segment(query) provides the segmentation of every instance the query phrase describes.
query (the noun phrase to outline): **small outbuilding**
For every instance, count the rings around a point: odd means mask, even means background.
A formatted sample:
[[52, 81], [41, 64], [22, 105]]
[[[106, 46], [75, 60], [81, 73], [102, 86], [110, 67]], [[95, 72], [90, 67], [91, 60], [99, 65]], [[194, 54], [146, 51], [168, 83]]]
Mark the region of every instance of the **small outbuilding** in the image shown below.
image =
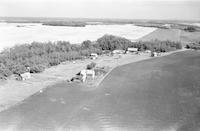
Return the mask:
[[19, 74], [19, 77], [21, 77], [16, 79], [23, 80], [27, 80], [31, 78], [30, 67], [26, 67], [26, 72]]
[[20, 73], [21, 80], [27, 80], [31, 78], [31, 76], [30, 72], [26, 72], [21, 74]]
[[152, 52], [151, 55], [151, 57], [157, 57], [158, 55], [158, 53], [156, 52]]
[[127, 51], [127, 53], [134, 53], [138, 52], [138, 48], [128, 48]]
[[137, 52], [138, 50], [138, 48], [128, 48], [127, 51], [132, 52]]
[[82, 82], [85, 82], [87, 77], [89, 76], [93, 76], [92, 77], [93, 80], [95, 76], [95, 71], [93, 70], [83, 69], [85, 70], [81, 70], [80, 73], [81, 77], [82, 75]]
[[145, 53], [151, 53], [151, 50], [145, 50]]
[[94, 53], [91, 53], [90, 55], [91, 59], [97, 59], [98, 58], [98, 54]]
[[113, 50], [112, 53], [115, 54], [124, 54], [126, 52], [123, 50]]

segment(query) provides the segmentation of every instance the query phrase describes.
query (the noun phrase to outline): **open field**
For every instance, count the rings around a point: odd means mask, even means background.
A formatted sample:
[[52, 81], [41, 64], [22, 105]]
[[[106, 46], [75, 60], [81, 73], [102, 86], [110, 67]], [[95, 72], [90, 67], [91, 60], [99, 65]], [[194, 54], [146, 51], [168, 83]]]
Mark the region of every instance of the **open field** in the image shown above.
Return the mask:
[[186, 43], [191, 42], [199, 42], [200, 40], [200, 32], [191, 32], [193, 33], [182, 31], [181, 34], [181, 38], [180, 38], [182, 42]]
[[146, 41], [157, 39], [163, 41], [167, 40], [176, 41], [180, 41], [180, 38], [181, 30], [175, 29], [158, 29], [153, 32], [139, 39], [139, 40]]
[[198, 131], [200, 128], [200, 117], [199, 113], [200, 107], [200, 82], [200, 51], [185, 51], [183, 52], [179, 52], [166, 56], [147, 60], [129, 64], [115, 68], [104, 80], [97, 89], [88, 91], [77, 85], [64, 82], [58, 83], [47, 88], [42, 92], [38, 92], [22, 102], [22, 103], [0, 113], [0, 126], [2, 129], [17, 130], [23, 131], [28, 129], [37, 130], [95, 130], [132, 131], [136, 130], [145, 131]]
[[183, 43], [183, 44], [185, 43], [194, 42], [198, 42], [200, 39], [200, 32], [187, 32], [182, 30], [176, 29], [158, 29], [149, 34], [139, 39], [139, 40], [143, 41], [147, 41], [157, 39], [162, 41], [166, 40], [175, 41], [179, 41]]

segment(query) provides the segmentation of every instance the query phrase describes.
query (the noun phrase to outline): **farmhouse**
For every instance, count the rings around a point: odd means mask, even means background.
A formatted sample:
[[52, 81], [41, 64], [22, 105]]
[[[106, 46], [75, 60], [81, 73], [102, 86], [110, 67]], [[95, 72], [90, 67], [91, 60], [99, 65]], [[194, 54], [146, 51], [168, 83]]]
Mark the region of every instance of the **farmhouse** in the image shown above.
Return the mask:
[[81, 70], [80, 73], [82, 76], [82, 82], [85, 82], [87, 77], [88, 76], [92, 76], [93, 80], [95, 76], [95, 71], [94, 70], [90, 70], [84, 69], [85, 70]]

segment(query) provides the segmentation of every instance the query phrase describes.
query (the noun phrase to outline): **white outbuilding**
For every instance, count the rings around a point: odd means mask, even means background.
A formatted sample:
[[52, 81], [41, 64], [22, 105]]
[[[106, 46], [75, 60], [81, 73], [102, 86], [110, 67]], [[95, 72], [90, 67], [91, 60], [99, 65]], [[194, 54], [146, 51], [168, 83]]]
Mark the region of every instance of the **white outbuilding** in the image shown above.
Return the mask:
[[151, 50], [145, 50], [145, 53], [151, 53]]
[[151, 56], [153, 57], [157, 57], [158, 55], [158, 53], [156, 52], [152, 52]]
[[126, 52], [123, 50], [118, 50], [120, 49], [116, 50], [113, 50], [112, 53], [115, 54], [124, 54]]
[[134, 53], [138, 52], [138, 48], [128, 48], [126, 53]]
[[87, 77], [88, 76], [92, 76], [92, 79], [94, 79], [95, 75], [95, 71], [94, 70], [90, 70], [84, 69], [85, 70], [81, 70], [80, 73], [82, 76], [82, 82], [85, 82]]
[[98, 58], [98, 54], [94, 53], [91, 53], [90, 55], [91, 59], [97, 59]]
[[26, 72], [21, 74], [20, 75], [22, 80], [27, 80], [31, 78], [31, 76], [30, 72]]

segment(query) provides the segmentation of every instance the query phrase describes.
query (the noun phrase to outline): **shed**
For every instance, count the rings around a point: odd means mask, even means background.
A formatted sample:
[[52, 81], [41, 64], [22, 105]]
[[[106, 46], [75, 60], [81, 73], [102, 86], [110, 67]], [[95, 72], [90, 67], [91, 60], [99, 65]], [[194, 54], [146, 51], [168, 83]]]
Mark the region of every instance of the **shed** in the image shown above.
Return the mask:
[[151, 50], [145, 50], [145, 53], [151, 53]]
[[126, 52], [123, 50], [113, 50], [112, 53], [115, 54], [124, 54]]
[[138, 48], [128, 48], [127, 51], [132, 52], [137, 52], [138, 50]]
[[151, 56], [153, 57], [157, 57], [158, 55], [158, 53], [156, 52], [152, 52]]
[[98, 56], [99, 55], [95, 53], [91, 53], [91, 55], [90, 53], [91, 59], [96, 59]]
[[99, 56], [95, 53], [91, 53], [90, 57], [91, 56], [97, 57]]
[[134, 53], [138, 52], [138, 48], [128, 48], [126, 52], [127, 53]]
[[21, 80], [26, 80], [31, 78], [31, 76], [30, 72], [27, 72], [20, 74], [21, 78]]

